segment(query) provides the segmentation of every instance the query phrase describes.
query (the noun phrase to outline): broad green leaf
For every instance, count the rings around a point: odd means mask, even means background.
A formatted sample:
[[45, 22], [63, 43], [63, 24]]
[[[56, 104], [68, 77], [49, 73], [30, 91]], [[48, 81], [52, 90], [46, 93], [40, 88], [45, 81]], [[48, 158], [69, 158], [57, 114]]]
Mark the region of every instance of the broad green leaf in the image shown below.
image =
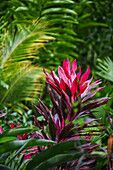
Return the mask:
[[7, 163], [8, 164], [20, 153], [21, 153], [24, 148], [26, 147], [30, 140], [31, 142], [32, 138], [31, 138], [27, 140], [25, 144], [24, 142], [24, 146], [23, 144], [22, 147], [16, 152], [14, 154], [9, 160]]
[[35, 170], [41, 170], [45, 168], [46, 166], [46, 170], [55, 166], [66, 163], [67, 162], [72, 161], [79, 157], [80, 156], [80, 152], [75, 151], [77, 152], [71, 153], [72, 152], [57, 155], [47, 160], [35, 167]]
[[0, 139], [0, 143], [2, 143], [10, 141], [17, 139], [17, 137], [3, 137], [1, 138]]
[[4, 137], [13, 136], [23, 135], [24, 134], [33, 132], [37, 130], [37, 129], [33, 127], [30, 127], [26, 128], [16, 128], [8, 130], [1, 134], [0, 133], [0, 138]]
[[30, 140], [30, 141], [28, 140], [30, 139], [26, 140], [17, 140], [11, 141], [4, 144], [0, 145], [0, 154], [5, 153], [16, 150], [23, 146], [27, 141], [29, 141], [28, 144], [27, 142], [26, 148], [30, 148], [36, 146], [45, 146], [50, 145], [56, 143], [54, 141], [41, 139], [34, 139]]
[[60, 143], [53, 146], [42, 152], [41, 153], [36, 155], [30, 163], [29, 161], [29, 165], [28, 163], [26, 170], [31, 170], [38, 166], [42, 163], [51, 158], [57, 155], [62, 154], [67, 151], [71, 149], [76, 148], [76, 145], [77, 147], [79, 141], [88, 141], [86, 140], [74, 139], [76, 140], [71, 140], [63, 142]]

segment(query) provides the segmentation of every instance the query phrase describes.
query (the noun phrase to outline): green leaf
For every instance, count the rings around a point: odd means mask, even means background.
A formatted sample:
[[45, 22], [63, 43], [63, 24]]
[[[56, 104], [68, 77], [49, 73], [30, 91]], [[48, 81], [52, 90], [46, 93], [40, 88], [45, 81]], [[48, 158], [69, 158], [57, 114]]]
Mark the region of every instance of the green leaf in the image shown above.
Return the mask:
[[80, 156], [80, 152], [79, 152], [75, 151], [77, 152], [71, 153], [72, 152], [57, 155], [47, 160], [40, 164], [38, 165], [40, 166], [35, 167], [35, 170], [41, 170], [45, 168], [46, 166], [46, 170], [55, 166], [66, 163], [67, 162], [72, 161], [79, 157]]
[[19, 7], [14, 11], [27, 11], [29, 9], [26, 7], [21, 6], [23, 7]]
[[6, 163], [8, 164], [20, 153], [21, 153], [24, 148], [26, 147], [30, 140], [31, 142], [32, 138], [31, 138], [27, 140], [25, 144], [24, 142], [24, 146], [23, 144], [22, 147], [16, 152], [14, 154], [11, 158], [12, 159], [8, 159], [10, 160]]
[[26, 148], [30, 148], [36, 146], [45, 146], [50, 145], [56, 143], [54, 141], [41, 139], [34, 139], [30, 140], [30, 141], [28, 140], [30, 139], [26, 140], [17, 140], [11, 141], [4, 144], [0, 145], [0, 154], [5, 153], [16, 150], [23, 146], [27, 141], [29, 141], [28, 144], [27, 142]]
[[107, 154], [105, 152], [101, 151], [94, 151], [90, 154], [92, 155], [96, 155], [97, 156], [106, 158], [107, 156]]
[[51, 15], [46, 15], [41, 18], [41, 19], [45, 20], [50, 19], [48, 20], [53, 19], [69, 19], [73, 21], [76, 21], [77, 22], [75, 17], [66, 15], [58, 14], [51, 14], [53, 15], [49, 14]]
[[14, 136], [23, 135], [24, 134], [33, 132], [37, 130], [37, 129], [33, 127], [30, 127], [26, 128], [16, 128], [8, 130], [1, 134], [0, 133], [0, 138], [3, 137]]
[[78, 24], [78, 22], [76, 20], [64, 19], [61, 18], [57, 19], [58, 18], [49, 20], [49, 22], [54, 23], [59, 23], [59, 24], [63, 22], [66, 23]]
[[[9, 103], [23, 101], [23, 100], [30, 101], [36, 100], [37, 96], [37, 94], [39, 94], [41, 90], [41, 84], [44, 83], [43, 74], [43, 69], [33, 64], [33, 59], [36, 58], [37, 54], [38, 53], [40, 48], [44, 47], [46, 43], [50, 40], [54, 39], [47, 30], [48, 24], [47, 22], [41, 22], [43, 23], [37, 21], [36, 23], [32, 23], [31, 27], [26, 27], [25, 31], [23, 28], [20, 32], [17, 30], [15, 34], [11, 33], [14, 31], [6, 31], [9, 33], [5, 34], [4, 40], [5, 39], [7, 40], [3, 46], [5, 46], [4, 47], [0, 49], [1, 51], [2, 56], [0, 60], [0, 65], [2, 73], [1, 76], [1, 84], [0, 89], [1, 93], [0, 98], [0, 104], [4, 104]], [[9, 87], [7, 85], [8, 83]]]
[[42, 15], [53, 13], [62, 13], [65, 14], [63, 13], [74, 15], [76, 16], [77, 14], [75, 11], [67, 8], [51, 8], [44, 10], [42, 13]]
[[71, 149], [76, 148], [77, 145], [79, 141], [86, 141], [88, 140], [74, 139], [76, 140], [71, 140], [63, 142], [62, 142], [51, 147], [44, 151], [39, 154], [36, 155], [31, 162], [28, 163], [26, 170], [32, 170], [36, 167], [39, 166], [49, 159], [57, 155], [62, 154], [67, 151]]
[[40, 121], [44, 120], [44, 116], [39, 116], [38, 115], [37, 120]]
[[68, 35], [77, 36], [77, 32], [76, 34], [73, 30], [68, 29], [70, 28], [64, 28], [58, 27], [56, 28], [51, 28], [47, 31], [55, 32], [64, 33]]
[[99, 63], [97, 67], [99, 70], [97, 73], [97, 74], [105, 79], [110, 81], [113, 82], [113, 60], [112, 60], [108, 57], [106, 57], [105, 60], [101, 61], [100, 62], [98, 59]]
[[13, 169], [1, 164], [0, 165], [0, 170], [13, 170]]
[[2, 137], [4, 138], [0, 138], [0, 143], [2, 143], [10, 141], [17, 139], [17, 137]]
[[8, 84], [1, 80], [0, 85], [1, 83], [1, 87], [2, 86], [8, 90], [9, 86]]
[[47, 2], [45, 6], [45, 7], [57, 5], [60, 4], [58, 5], [65, 4], [74, 4], [74, 1], [70, 0], [53, 0], [55, 1], [50, 2], [52, 1]]
[[108, 25], [103, 23], [95, 22], [87, 22], [89, 23], [79, 24], [78, 28], [80, 29], [93, 26], [97, 26], [108, 27]]

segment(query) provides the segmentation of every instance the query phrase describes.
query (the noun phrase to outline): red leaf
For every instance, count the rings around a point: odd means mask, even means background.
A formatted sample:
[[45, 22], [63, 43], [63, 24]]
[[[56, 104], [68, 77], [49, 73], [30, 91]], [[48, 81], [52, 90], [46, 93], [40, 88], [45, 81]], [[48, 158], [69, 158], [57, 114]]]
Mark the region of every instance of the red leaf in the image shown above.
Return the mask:
[[59, 79], [53, 70], [51, 70], [51, 74], [53, 78], [58, 86], [60, 85], [60, 80]]
[[75, 72], [77, 68], [77, 66], [76, 59], [75, 59], [72, 64], [72, 68], [71, 72], [74, 73], [75, 73]]
[[82, 84], [88, 79], [90, 71], [90, 67], [88, 67], [87, 71], [83, 74], [80, 81], [80, 86]]
[[11, 129], [15, 128], [14, 124], [11, 122]]
[[63, 70], [64, 70], [66, 75], [68, 78], [69, 80], [70, 78], [71, 73], [70, 68], [70, 64], [68, 58], [66, 62], [64, 59], [63, 64]]
[[59, 66], [58, 68], [58, 72], [61, 80], [62, 78], [64, 82], [69, 86], [70, 86], [69, 83], [69, 81], [63, 69], [61, 69], [63, 68]]

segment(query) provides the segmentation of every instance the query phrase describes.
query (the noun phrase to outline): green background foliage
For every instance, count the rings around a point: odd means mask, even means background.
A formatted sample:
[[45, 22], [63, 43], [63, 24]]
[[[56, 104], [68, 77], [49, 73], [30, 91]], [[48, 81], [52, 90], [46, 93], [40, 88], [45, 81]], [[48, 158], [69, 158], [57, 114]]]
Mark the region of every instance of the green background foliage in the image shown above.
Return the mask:
[[[93, 74], [94, 80], [102, 78], [104, 84], [108, 83], [104, 89], [96, 94], [96, 98], [106, 96], [113, 97], [113, 46], [112, 48], [113, 40], [113, 4], [111, 0], [38, 0], [5, 0], [0, 3], [0, 110], [5, 108], [4, 113], [7, 112], [6, 116], [0, 118], [0, 125], [6, 131], [10, 126], [10, 124], [13, 120], [15, 127], [19, 121], [22, 127], [27, 127], [33, 125], [33, 118], [32, 113], [38, 117], [39, 115], [33, 107], [31, 103], [38, 105], [38, 98], [41, 98], [44, 103], [51, 108], [51, 103], [48, 95], [43, 72], [44, 67], [49, 73], [52, 68], [57, 73], [57, 69], [59, 65], [62, 65], [63, 60], [69, 58], [71, 64], [74, 59], [77, 59], [77, 63], [82, 67], [83, 72], [87, 69], [87, 65], [91, 67], [90, 78]], [[101, 137], [96, 144], [98, 143], [106, 149], [107, 149], [107, 141], [108, 137], [111, 132], [107, 117], [108, 111], [113, 117], [113, 99], [111, 99], [106, 106], [102, 106], [95, 111], [98, 111], [98, 115], [94, 114], [92, 116], [97, 118], [102, 117], [102, 119], [97, 121], [100, 123], [106, 123], [105, 127], [106, 129], [104, 137]], [[104, 168], [104, 164], [100, 164], [97, 160], [97, 168]], [[43, 120], [39, 118], [42, 124]], [[8, 138], [7, 138], [7, 140], [13, 140]]]

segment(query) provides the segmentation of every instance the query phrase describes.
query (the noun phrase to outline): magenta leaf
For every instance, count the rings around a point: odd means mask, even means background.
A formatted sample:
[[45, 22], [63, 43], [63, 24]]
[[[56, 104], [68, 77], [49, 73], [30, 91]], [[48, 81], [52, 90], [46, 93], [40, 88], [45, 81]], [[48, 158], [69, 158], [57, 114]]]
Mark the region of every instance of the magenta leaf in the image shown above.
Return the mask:
[[0, 113], [0, 117], [3, 117], [7, 115], [7, 113]]

